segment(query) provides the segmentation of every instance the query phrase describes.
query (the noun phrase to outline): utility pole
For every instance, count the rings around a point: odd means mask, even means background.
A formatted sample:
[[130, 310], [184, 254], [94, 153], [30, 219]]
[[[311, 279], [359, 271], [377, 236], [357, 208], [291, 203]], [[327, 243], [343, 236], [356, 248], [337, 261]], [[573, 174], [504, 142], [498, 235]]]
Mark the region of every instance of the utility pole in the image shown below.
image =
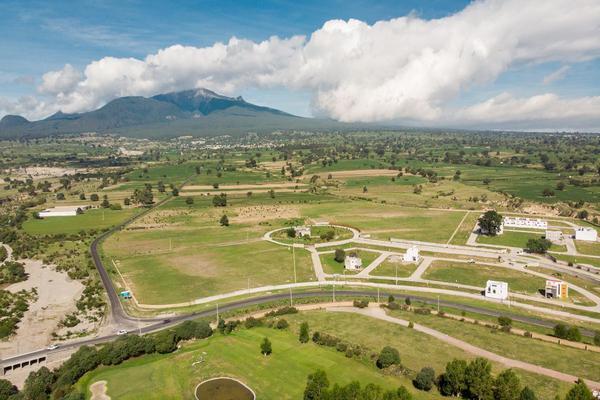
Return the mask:
[[169, 251], [172, 251], [172, 240], [173, 239], [169, 238]]
[[337, 302], [336, 301], [335, 294], [335, 287], [336, 282], [334, 279], [333, 284], [333, 303]]
[[293, 262], [294, 283], [297, 283], [296, 264], [295, 257], [295, 242], [292, 243]]
[[219, 316], [219, 306], [217, 302], [216, 306], [216, 310], [217, 322], [217, 326], [218, 324], [220, 319]]
[[378, 286], [377, 289], [377, 302], [380, 303], [380, 290]]
[[440, 297], [438, 294], [437, 299], [437, 311], [439, 315], [440, 309]]
[[398, 284], [398, 263], [395, 263], [395, 282], [397, 286]]
[[290, 298], [290, 307], [294, 306], [293, 305], [293, 298], [292, 293], [292, 289], [290, 286], [289, 290]]

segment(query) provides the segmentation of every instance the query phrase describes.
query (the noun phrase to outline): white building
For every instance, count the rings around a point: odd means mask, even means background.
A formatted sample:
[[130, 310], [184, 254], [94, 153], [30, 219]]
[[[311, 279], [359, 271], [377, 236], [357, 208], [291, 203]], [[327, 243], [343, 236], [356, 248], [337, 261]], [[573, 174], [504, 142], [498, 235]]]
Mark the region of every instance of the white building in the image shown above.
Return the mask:
[[557, 280], [546, 280], [545, 293], [545, 297], [549, 298], [562, 299], [568, 299], [568, 283], [563, 281]]
[[563, 241], [563, 234], [561, 231], [551, 230], [546, 230], [545, 234], [545, 238], [550, 241], [554, 243], [559, 243]]
[[547, 230], [548, 226], [548, 221], [540, 219], [535, 219], [520, 217], [512, 217], [508, 216], [503, 218], [502, 225], [505, 227], [517, 228], [521, 228], [540, 229]]
[[488, 280], [486, 284], [485, 292], [485, 296], [488, 297], [501, 300], [504, 300], [508, 298], [508, 282], [496, 281]]
[[579, 227], [578, 229], [577, 227], [575, 234], [575, 240], [590, 241], [596, 241], [597, 239], [597, 232], [595, 229], [586, 227]]
[[362, 267], [362, 260], [358, 256], [354, 254], [351, 254], [347, 256], [346, 255], [344, 263], [345, 269], [351, 270], [355, 270], [363, 268]]
[[419, 258], [419, 249], [415, 246], [411, 246], [411, 247], [407, 249], [406, 253], [403, 256], [403, 261], [406, 262], [417, 262]]
[[311, 236], [311, 228], [308, 226], [299, 226], [294, 228], [295, 232], [297, 237]]
[[39, 212], [38, 215], [41, 218], [52, 217], [56, 217], [75, 216], [81, 213], [91, 207], [88, 205], [84, 205], [80, 206], [60, 206], [49, 208]]

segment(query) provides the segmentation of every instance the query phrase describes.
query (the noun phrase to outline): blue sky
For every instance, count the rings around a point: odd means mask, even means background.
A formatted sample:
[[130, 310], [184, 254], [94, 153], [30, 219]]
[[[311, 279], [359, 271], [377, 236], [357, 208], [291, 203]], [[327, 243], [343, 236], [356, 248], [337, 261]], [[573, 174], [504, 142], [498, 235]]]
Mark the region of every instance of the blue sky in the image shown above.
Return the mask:
[[[468, 7], [471, 2], [450, 0], [408, 1], [177, 1], [170, 2], [160, 1], [22, 1], [2, 0], [2, 12], [0, 16], [0, 60], [0, 97], [12, 102], [23, 96], [39, 96], [37, 89], [44, 73], [61, 69], [67, 63], [81, 71], [91, 62], [107, 57], [144, 59], [147, 55], [176, 44], [198, 47], [210, 47], [216, 42], [227, 42], [232, 36], [259, 42], [274, 36], [288, 38], [294, 35], [310, 35], [321, 28], [327, 20], [356, 18], [370, 24], [412, 14], [425, 21], [450, 16]], [[543, 93], [556, 93], [563, 99], [598, 96], [600, 89], [600, 63], [597, 54], [592, 51], [570, 59], [568, 55], [545, 60], [534, 59], [512, 63], [491, 79], [463, 83], [459, 93], [443, 100], [446, 107], [467, 107], [507, 92], [516, 97], [527, 97]], [[241, 85], [236, 90], [248, 100], [278, 108], [301, 115], [309, 115], [314, 111], [315, 87], [304, 87], [300, 85]], [[546, 78], [560, 70], [555, 79]], [[329, 115], [336, 117], [337, 113], [328, 111]]]

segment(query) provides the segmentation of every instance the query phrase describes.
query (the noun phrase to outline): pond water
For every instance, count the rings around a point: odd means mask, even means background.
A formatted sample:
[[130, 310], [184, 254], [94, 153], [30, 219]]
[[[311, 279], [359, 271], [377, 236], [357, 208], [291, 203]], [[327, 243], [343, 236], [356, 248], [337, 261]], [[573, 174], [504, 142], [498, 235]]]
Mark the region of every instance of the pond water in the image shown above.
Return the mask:
[[242, 383], [234, 379], [228, 378], [217, 378], [215, 379], [207, 380], [198, 385], [196, 389], [196, 398], [199, 400], [255, 400], [255, 396], [252, 390]]

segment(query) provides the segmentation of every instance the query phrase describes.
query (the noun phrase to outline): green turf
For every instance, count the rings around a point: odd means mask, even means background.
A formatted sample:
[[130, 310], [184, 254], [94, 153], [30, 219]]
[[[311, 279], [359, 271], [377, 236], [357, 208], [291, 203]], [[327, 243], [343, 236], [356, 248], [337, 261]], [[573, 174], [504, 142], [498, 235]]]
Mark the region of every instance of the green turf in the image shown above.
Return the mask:
[[[477, 236], [477, 241], [478, 243], [512, 247], [525, 248], [529, 239], [539, 239], [543, 237], [544, 233], [532, 231], [532, 232], [509, 231], [505, 230], [503, 234], [494, 236], [480, 235]], [[550, 251], [566, 251], [566, 246], [560, 245], [552, 244]]]
[[77, 233], [82, 230], [99, 229], [104, 229], [119, 224], [139, 211], [139, 209], [130, 208], [121, 210], [99, 209], [93, 209], [85, 211], [84, 213], [76, 216], [64, 217], [50, 217], [42, 219], [37, 219], [29, 218], [23, 225], [23, 229], [28, 233], [36, 235], [57, 234], [63, 233], [68, 234]]
[[[339, 262], [335, 261], [335, 255], [336, 254], [332, 253], [320, 255], [321, 260], [324, 271], [329, 274], [355, 274], [361, 271], [345, 270], [344, 262]], [[351, 253], [355, 253], [361, 258], [362, 262], [363, 269], [369, 266], [380, 254], [376, 252], [356, 250], [346, 250], [346, 255]]]

